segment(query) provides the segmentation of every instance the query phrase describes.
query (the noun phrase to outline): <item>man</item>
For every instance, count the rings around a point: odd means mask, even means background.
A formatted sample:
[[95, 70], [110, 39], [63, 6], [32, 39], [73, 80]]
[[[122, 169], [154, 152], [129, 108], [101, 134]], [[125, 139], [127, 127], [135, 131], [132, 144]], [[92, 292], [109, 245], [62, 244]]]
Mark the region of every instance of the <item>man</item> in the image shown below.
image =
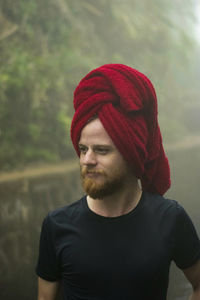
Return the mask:
[[75, 113], [71, 128], [71, 138], [76, 151], [80, 158], [82, 183], [87, 195], [78, 201], [48, 214], [43, 223], [40, 242], [40, 250], [37, 268], [39, 279], [38, 300], [52, 300], [56, 299], [58, 288], [61, 287], [63, 299], [82, 299], [93, 300], [114, 299], [127, 300], [131, 299], [142, 300], [165, 300], [167, 292], [169, 269], [172, 259], [181, 268], [193, 287], [192, 300], [200, 300], [200, 243], [193, 225], [190, 219], [182, 207], [175, 201], [166, 199], [162, 196], [170, 186], [170, 177], [168, 161], [163, 149], [161, 136], [157, 120], [157, 103], [155, 91], [149, 79], [143, 74], [127, 66], [119, 64], [108, 64], [94, 70], [81, 80], [74, 94], [74, 101]]

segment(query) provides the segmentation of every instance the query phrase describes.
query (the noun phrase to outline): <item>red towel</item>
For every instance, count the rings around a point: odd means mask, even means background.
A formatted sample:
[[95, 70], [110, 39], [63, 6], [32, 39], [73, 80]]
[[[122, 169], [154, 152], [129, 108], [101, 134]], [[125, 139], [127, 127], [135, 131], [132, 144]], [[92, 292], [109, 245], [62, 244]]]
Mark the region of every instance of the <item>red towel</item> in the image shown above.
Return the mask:
[[141, 181], [143, 190], [148, 191], [153, 193], [164, 194], [170, 186], [170, 171], [168, 161], [163, 148], [161, 135], [157, 117], [157, 100], [155, 91], [153, 86], [149, 79], [142, 73], [130, 67], [120, 64], [106, 64], [92, 71], [81, 80], [74, 93], [74, 104], [75, 112], [71, 126], [71, 136], [73, 144], [78, 155], [79, 151], [78, 145], [80, 137], [81, 131], [88, 121], [88, 120], [97, 115], [101, 121], [105, 129], [124, 158], [133, 168], [136, 175]]

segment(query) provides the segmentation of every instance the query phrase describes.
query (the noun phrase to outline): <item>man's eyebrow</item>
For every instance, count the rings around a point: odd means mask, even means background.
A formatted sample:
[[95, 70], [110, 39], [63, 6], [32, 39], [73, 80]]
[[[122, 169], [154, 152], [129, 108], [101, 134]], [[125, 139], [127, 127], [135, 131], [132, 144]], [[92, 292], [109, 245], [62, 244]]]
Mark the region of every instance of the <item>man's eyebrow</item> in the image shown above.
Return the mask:
[[93, 145], [93, 148], [102, 148], [110, 149], [114, 148], [110, 145], [104, 144], [97, 144]]
[[[95, 144], [91, 146], [94, 147], [92, 148], [97, 147], [111, 148], [112, 148], [112, 146], [107, 144]], [[84, 146], [82, 147], [87, 147], [87, 145], [80, 143], [77, 145], [80, 147]]]
[[105, 144], [96, 144], [93, 146], [98, 146], [107, 147], [111, 147], [111, 145]]

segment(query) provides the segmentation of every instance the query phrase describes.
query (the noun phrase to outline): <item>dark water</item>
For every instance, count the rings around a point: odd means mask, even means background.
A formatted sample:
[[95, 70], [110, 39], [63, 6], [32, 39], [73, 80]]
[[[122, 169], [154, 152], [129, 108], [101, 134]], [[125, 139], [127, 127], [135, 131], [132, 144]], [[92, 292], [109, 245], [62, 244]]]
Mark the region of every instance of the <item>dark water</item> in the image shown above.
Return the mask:
[[[200, 153], [199, 148], [194, 148], [186, 151], [169, 153], [168, 157], [169, 157], [171, 169], [172, 183], [171, 189], [169, 191], [166, 196], [170, 198], [175, 199], [182, 205], [190, 216], [194, 224], [198, 234], [200, 237], [200, 219], [199, 215], [200, 207], [200, 186], [199, 182], [200, 168]], [[170, 275], [170, 282], [168, 294], [168, 300], [188, 300], [190, 294], [192, 290], [191, 286], [185, 278], [183, 273], [173, 264], [172, 265]]]
[[[38, 252], [38, 243], [41, 225], [43, 219], [47, 212], [53, 209], [79, 199], [82, 192], [80, 187], [78, 170], [59, 176], [51, 176], [33, 179], [15, 181], [11, 183], [0, 183], [0, 190], [0, 267], [0, 300], [11, 300], [15, 299], [26, 300], [35, 300], [37, 297], [37, 279], [35, 273], [35, 268]], [[179, 153], [170, 153], [170, 157], [172, 173], [172, 187], [166, 196], [178, 200], [188, 212], [193, 220], [198, 232], [200, 232], [200, 225], [199, 214], [200, 202], [198, 198], [200, 186], [198, 180], [200, 158], [198, 148], [191, 151]], [[192, 289], [185, 279], [183, 273], [172, 264], [170, 272], [170, 282], [168, 296], [168, 300], [186, 300]]]
[[0, 231], [1, 229], [0, 241], [0, 299], [5, 300], [18, 299], [23, 300], [27, 299], [31, 300], [36, 299], [36, 281], [35, 268], [38, 252], [38, 244], [42, 220], [46, 216], [47, 212], [56, 208], [64, 205], [78, 199], [80, 194], [79, 176], [76, 171], [66, 174], [61, 176], [40, 178], [32, 180], [21, 180], [10, 183], [0, 184]]

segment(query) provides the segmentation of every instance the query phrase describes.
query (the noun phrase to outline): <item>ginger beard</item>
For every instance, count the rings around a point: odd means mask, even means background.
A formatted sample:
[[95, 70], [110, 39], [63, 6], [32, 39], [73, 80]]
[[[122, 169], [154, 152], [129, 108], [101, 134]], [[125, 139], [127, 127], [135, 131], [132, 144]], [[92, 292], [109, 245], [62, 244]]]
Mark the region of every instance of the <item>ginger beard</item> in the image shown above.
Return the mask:
[[[116, 168], [113, 171], [111, 175], [108, 175], [105, 171], [101, 170], [90, 170], [89, 168], [81, 166], [81, 174], [82, 184], [83, 188], [85, 191], [91, 198], [96, 199], [101, 199], [107, 196], [109, 196], [115, 193], [122, 188], [122, 187], [125, 182], [125, 181], [127, 174], [121, 170]], [[90, 175], [95, 175], [91, 177], [88, 176], [88, 171]]]

